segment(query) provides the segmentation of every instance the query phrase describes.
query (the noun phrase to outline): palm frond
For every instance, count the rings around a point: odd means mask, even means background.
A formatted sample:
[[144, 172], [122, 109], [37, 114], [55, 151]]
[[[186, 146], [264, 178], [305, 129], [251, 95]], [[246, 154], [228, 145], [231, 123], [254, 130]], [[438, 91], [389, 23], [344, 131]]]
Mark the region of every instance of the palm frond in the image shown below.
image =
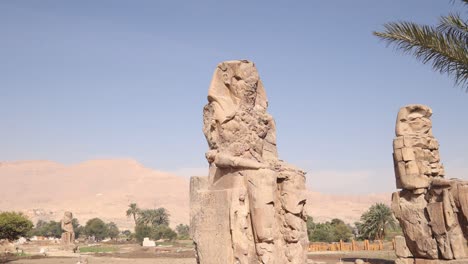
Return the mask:
[[384, 40], [389, 44], [395, 44], [398, 49], [402, 51], [413, 55], [424, 64], [431, 63], [434, 70], [444, 73], [455, 78], [455, 84], [463, 86], [468, 92], [468, 45], [466, 41], [455, 34], [440, 31], [430, 26], [420, 25], [410, 22], [400, 22], [396, 23], [388, 23], [384, 25], [385, 31], [381, 32], [373, 32], [374, 35]]
[[[468, 5], [468, 0], [461, 0], [462, 3], [466, 5]], [[457, 1], [454, 0], [449, 1], [453, 4]]]
[[437, 28], [440, 32], [445, 32], [446, 34], [455, 36], [460, 39], [465, 41], [465, 43], [468, 42], [468, 23], [461, 18], [459, 14], [449, 14], [451, 15], [441, 17], [440, 20], [439, 24]]

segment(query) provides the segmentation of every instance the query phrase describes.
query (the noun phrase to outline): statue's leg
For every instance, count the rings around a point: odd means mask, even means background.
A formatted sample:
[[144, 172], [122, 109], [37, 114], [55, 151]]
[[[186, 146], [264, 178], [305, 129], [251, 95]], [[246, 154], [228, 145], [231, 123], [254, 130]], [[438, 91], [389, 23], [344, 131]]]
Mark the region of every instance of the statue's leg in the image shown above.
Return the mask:
[[305, 175], [292, 170], [287, 171], [287, 167], [283, 169], [278, 182], [280, 209], [278, 210], [281, 223], [279, 224], [285, 245], [284, 251], [284, 255], [289, 263], [296, 264], [296, 263], [301, 264], [306, 262], [308, 245], [307, 230], [305, 218], [304, 208], [306, 200], [305, 193]]
[[250, 170], [246, 171], [246, 183], [249, 196], [251, 219], [253, 228], [257, 254], [262, 263], [275, 263], [274, 241], [277, 236], [277, 232], [275, 232], [275, 224], [276, 220], [275, 215], [275, 204], [274, 204], [276, 188], [276, 174], [274, 171], [266, 169], [262, 169], [258, 170]]
[[256, 259], [255, 243], [253, 238], [249, 207], [249, 201], [246, 187], [232, 189], [232, 196], [230, 210], [230, 221], [232, 240], [234, 259], [236, 264], [246, 264], [255, 263]]

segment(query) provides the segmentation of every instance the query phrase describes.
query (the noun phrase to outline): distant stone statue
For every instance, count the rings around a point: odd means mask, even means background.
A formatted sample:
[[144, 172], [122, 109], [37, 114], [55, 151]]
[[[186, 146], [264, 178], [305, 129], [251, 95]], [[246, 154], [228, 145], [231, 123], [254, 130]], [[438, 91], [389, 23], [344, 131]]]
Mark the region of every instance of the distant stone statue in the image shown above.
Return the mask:
[[466, 251], [468, 232], [467, 226], [468, 222], [468, 182], [455, 179], [448, 180], [444, 178], [445, 174], [444, 168], [440, 160], [439, 149], [439, 144], [432, 134], [432, 111], [429, 107], [422, 105], [409, 105], [400, 109], [396, 123], [396, 137], [393, 142], [396, 185], [401, 191], [393, 193], [392, 200], [392, 211], [398, 220], [405, 236], [395, 238], [396, 248], [397, 264], [430, 263], [444, 263], [454, 259], [465, 259], [464, 261], [455, 263], [468, 263]]
[[254, 64], [248, 61], [229, 61], [219, 64], [215, 71], [208, 93], [208, 103], [204, 108], [204, 123], [203, 130], [209, 146], [206, 156], [209, 166], [209, 177], [191, 177], [191, 235], [196, 245], [198, 264], [269, 263], [285, 264], [289, 263], [300, 264], [306, 263], [306, 255], [308, 244], [304, 207], [306, 202], [305, 193], [305, 173], [278, 159], [276, 143], [276, 131], [274, 119], [267, 112], [268, 104], [265, 91]]
[[66, 211], [61, 221], [62, 236], [61, 240], [63, 244], [69, 244], [74, 243], [75, 237], [75, 235], [72, 222], [73, 218], [73, 216], [71, 212]]

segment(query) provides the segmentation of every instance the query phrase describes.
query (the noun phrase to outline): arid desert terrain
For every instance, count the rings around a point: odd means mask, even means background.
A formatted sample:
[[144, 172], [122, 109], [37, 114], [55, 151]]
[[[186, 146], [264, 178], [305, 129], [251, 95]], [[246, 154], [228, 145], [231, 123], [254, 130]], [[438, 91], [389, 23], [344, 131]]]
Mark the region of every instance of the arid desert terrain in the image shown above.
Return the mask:
[[[114, 160], [92, 160], [72, 165], [65, 165], [50, 161], [28, 161], [6, 162], [0, 163], [0, 177], [2, 181], [2, 186], [9, 186], [0, 192], [0, 207], [4, 210], [14, 210], [21, 211], [28, 215], [34, 223], [38, 220], [60, 220], [65, 210], [72, 211], [75, 217], [83, 224], [89, 219], [95, 217], [114, 222], [122, 229], [133, 229], [133, 221], [125, 216], [125, 212], [130, 202], [136, 202], [140, 207], [149, 208], [165, 207], [169, 210], [171, 217], [171, 227], [181, 223], [188, 224], [189, 214], [189, 179], [172, 173], [150, 169], [131, 159], [116, 159]], [[390, 203], [390, 194], [346, 195], [334, 195], [308, 191], [308, 212], [317, 222], [339, 218], [350, 224], [354, 223], [369, 206], [377, 202]]]

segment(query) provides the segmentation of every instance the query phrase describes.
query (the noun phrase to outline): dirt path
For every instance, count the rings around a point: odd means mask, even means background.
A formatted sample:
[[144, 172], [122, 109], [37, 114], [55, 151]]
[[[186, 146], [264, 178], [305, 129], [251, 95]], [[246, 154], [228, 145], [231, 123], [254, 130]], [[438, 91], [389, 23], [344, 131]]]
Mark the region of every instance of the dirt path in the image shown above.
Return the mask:
[[321, 262], [328, 264], [333, 264], [338, 263], [341, 261], [346, 264], [355, 263], [355, 259], [361, 259], [372, 264], [393, 264], [394, 262], [395, 256], [393, 251], [356, 251], [354, 252], [316, 252], [308, 254], [308, 259], [312, 261]]
[[[315, 262], [326, 264], [335, 264], [341, 260], [344, 264], [349, 264], [354, 263], [357, 258], [362, 259], [372, 264], [392, 264], [394, 256], [392, 252], [348, 252], [350, 253], [342, 252], [338, 253], [322, 252], [323, 253], [318, 252], [316, 253], [309, 254], [308, 258], [311, 264]], [[195, 258], [189, 258], [185, 257], [179, 258], [174, 256], [172, 257], [145, 257], [139, 256], [121, 258], [112, 256], [95, 256], [89, 255], [87, 256], [89, 264], [106, 264], [110, 263], [121, 264], [196, 264]], [[7, 262], [13, 264], [76, 264], [80, 260], [76, 257], [46, 257], [48, 258], [32, 259], [25, 259]]]
[[[195, 259], [183, 258], [179, 259], [175, 258], [137, 258], [133, 259], [125, 258], [103, 257], [98, 257], [88, 256], [88, 264], [109, 264], [113, 263], [120, 264], [196, 264]], [[75, 264], [78, 262], [78, 258], [44, 258], [40, 259], [28, 259], [13, 261], [7, 263], [16, 264]]]

